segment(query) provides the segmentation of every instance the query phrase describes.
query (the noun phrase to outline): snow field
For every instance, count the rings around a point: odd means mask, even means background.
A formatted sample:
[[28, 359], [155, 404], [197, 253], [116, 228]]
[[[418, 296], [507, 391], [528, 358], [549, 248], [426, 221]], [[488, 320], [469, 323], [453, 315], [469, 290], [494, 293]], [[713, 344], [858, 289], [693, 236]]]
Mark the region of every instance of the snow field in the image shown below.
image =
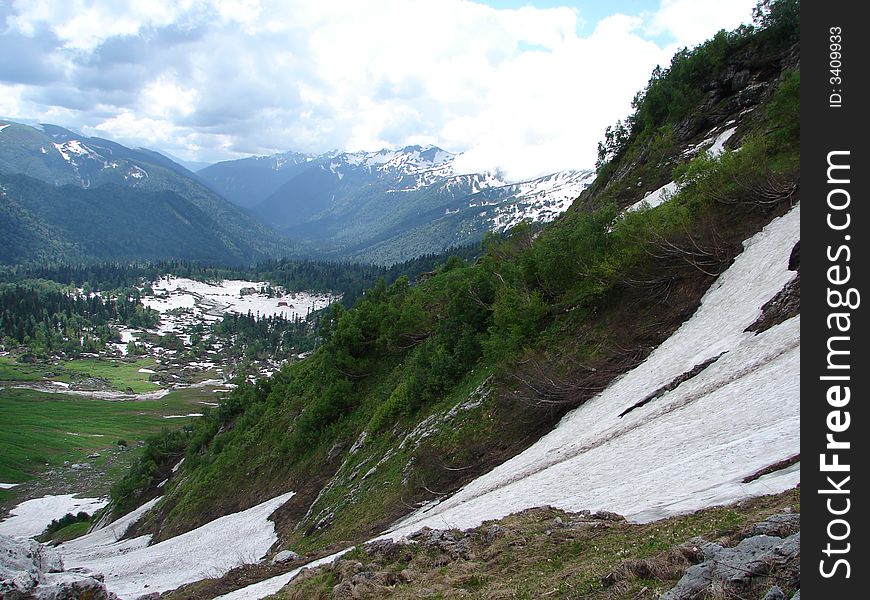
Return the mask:
[[[641, 200], [628, 207], [625, 211], [634, 211], [638, 210], [646, 204], [650, 208], [654, 208], [658, 206], [669, 199], [678, 192], [680, 188], [676, 183], [672, 181], [650, 193]], [[711, 146], [707, 149], [706, 154], [711, 158], [715, 158], [721, 155], [724, 151], [725, 144], [734, 134], [738, 128], [734, 127], [722, 131], [712, 142]], [[710, 139], [702, 141], [700, 145], [708, 143]]]
[[641, 200], [628, 207], [625, 211], [635, 211], [640, 209], [645, 206], [649, 208], [655, 208], [670, 198], [679, 191], [678, 185], [672, 181], [647, 195]]
[[116, 541], [129, 526], [156, 503], [156, 499], [111, 525], [58, 547], [67, 569], [80, 567], [104, 574], [107, 587], [123, 599], [136, 598], [141, 595], [170, 590], [184, 584], [210, 577], [218, 577], [240, 564], [257, 562], [277, 540], [274, 523], [268, 520], [269, 515], [293, 496], [294, 492], [288, 492], [246, 510], [219, 518], [191, 531], [150, 546], [150, 535], [122, 541]]
[[[24, 501], [10, 511], [10, 516], [0, 523], [0, 534], [24, 538], [29, 538], [41, 534], [53, 519], [60, 519], [68, 513], [76, 514], [81, 511], [91, 514], [103, 507], [109, 502], [106, 498], [75, 498], [73, 494], [55, 495]], [[13, 487], [18, 484], [2, 484], [2, 489]]]
[[707, 151], [708, 156], [715, 158], [721, 155], [724, 151], [724, 145], [733, 135], [736, 131], [736, 126], [725, 130], [716, 138], [711, 146]]
[[[292, 292], [272, 298], [258, 292], [241, 295], [242, 290], [246, 288], [258, 289], [270, 285], [266, 282], [256, 282], [237, 280], [225, 280], [218, 283], [207, 283], [184, 278], [165, 276], [152, 283], [155, 296], [142, 297], [142, 304], [161, 313], [161, 321], [156, 333], [163, 334], [181, 331], [184, 326], [203, 321], [217, 321], [225, 311], [240, 314], [252, 313], [261, 317], [280, 316], [289, 319], [305, 319], [309, 312], [324, 308], [339, 298], [326, 294], [312, 294], [305, 292]], [[167, 312], [178, 309], [187, 310], [188, 314], [172, 315]]]

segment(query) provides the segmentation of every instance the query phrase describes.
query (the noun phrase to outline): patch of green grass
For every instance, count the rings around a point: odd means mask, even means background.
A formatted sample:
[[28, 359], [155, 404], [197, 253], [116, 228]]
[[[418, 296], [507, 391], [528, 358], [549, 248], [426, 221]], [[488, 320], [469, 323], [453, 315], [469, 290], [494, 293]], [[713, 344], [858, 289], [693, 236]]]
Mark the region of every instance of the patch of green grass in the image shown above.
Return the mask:
[[143, 358], [133, 362], [129, 362], [116, 359], [87, 358], [58, 362], [19, 362], [9, 357], [0, 357], [0, 381], [21, 382], [36, 382], [55, 381], [70, 383], [89, 378], [104, 378], [114, 390], [123, 391], [131, 390], [135, 393], [143, 393], [158, 390], [159, 386], [149, 381], [150, 373], [142, 373], [138, 371], [144, 368], [153, 370], [156, 364], [152, 358]]
[[140, 373], [139, 369], [153, 369], [156, 364], [152, 358], [144, 358], [133, 362], [108, 359], [77, 359], [69, 361], [63, 364], [64, 369], [83, 378], [92, 377], [106, 379], [113, 388], [122, 391], [131, 390], [135, 393], [142, 393], [157, 390], [159, 386], [149, 381], [150, 373]]
[[37, 541], [48, 542], [62, 543], [79, 537], [87, 533], [91, 525], [91, 521], [84, 521], [71, 524], [58, 530], [47, 536], [40, 536]]
[[32, 363], [20, 363], [9, 357], [0, 357], [0, 381], [31, 382], [43, 381], [46, 368], [42, 366]]
[[203, 406], [194, 400], [195, 396], [172, 393], [160, 399], [143, 401], [112, 401], [85, 398], [63, 394], [49, 394], [31, 390], [7, 388], [0, 390], [0, 481], [11, 483], [27, 481], [46, 467], [62, 465], [64, 461], [83, 462], [90, 453], [117, 448], [116, 441], [122, 439], [134, 442], [162, 429], [180, 427], [192, 418], [163, 418], [168, 415], [185, 414], [202, 411]]

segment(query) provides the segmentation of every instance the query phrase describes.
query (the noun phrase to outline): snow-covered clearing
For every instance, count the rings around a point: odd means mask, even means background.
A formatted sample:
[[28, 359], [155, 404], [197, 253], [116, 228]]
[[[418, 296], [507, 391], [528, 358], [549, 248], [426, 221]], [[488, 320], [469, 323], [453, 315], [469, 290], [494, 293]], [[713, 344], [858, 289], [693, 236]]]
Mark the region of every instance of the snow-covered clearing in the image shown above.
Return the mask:
[[[154, 400], [162, 398], [172, 391], [169, 387], [151, 392], [139, 393], [131, 393], [111, 391], [74, 390], [67, 387], [56, 385], [60, 382], [49, 382], [45, 383], [37, 382], [35, 383], [23, 383], [10, 386], [11, 388], [36, 390], [45, 393], [70, 395], [91, 398], [109, 400]], [[194, 384], [186, 387], [194, 387], [198, 384]]]
[[142, 298], [142, 303], [163, 313], [173, 309], [194, 309], [198, 312], [206, 313], [217, 316], [225, 312], [244, 314], [251, 313], [263, 317], [280, 315], [288, 319], [300, 318], [304, 319], [310, 311], [322, 309], [338, 298], [327, 294], [314, 294], [303, 292], [280, 293], [278, 289], [279, 293], [273, 298], [258, 291], [270, 285], [266, 282], [255, 282], [239, 280], [225, 280], [218, 283], [209, 283], [170, 276], [164, 276], [151, 284], [156, 296]]
[[[799, 468], [778, 472], [744, 485], [742, 478], [799, 452], [799, 399], [800, 317], [795, 317], [758, 335], [743, 331], [760, 315], [760, 308], [795, 275], [786, 269], [791, 249], [799, 238], [800, 212], [799, 205], [745, 243], [744, 251], [708, 291], [696, 313], [641, 364], [584, 405], [565, 416], [556, 429], [521, 454], [466, 486], [453, 496], [427, 510], [415, 512], [384, 535], [395, 539], [426, 526], [469, 528], [529, 507], [548, 505], [574, 511], [583, 509], [616, 511], [636, 521], [647, 521], [757, 494], [782, 491], [799, 483]], [[722, 353], [726, 353], [705, 370], [659, 398], [620, 417], [621, 413], [649, 394], [699, 364]]]
[[104, 574], [107, 587], [121, 598], [135, 598], [144, 594], [167, 591], [187, 583], [210, 577], [219, 577], [231, 569], [242, 564], [255, 562], [262, 557], [277, 540], [274, 523], [268, 520], [269, 515], [293, 496], [294, 492], [288, 492], [247, 510], [222, 517], [192, 531], [150, 546], [150, 536], [142, 536], [130, 540], [116, 541], [126, 529], [158, 501], [154, 500], [128, 516], [100, 530], [59, 546], [66, 569], [81, 567]]
[[108, 500], [104, 498], [75, 498], [73, 494], [49, 496], [25, 501], [9, 511], [11, 516], [0, 522], [0, 534], [26, 538], [36, 536], [42, 533], [52, 520], [61, 518], [68, 513], [76, 514], [82, 512], [92, 514], [107, 504]]

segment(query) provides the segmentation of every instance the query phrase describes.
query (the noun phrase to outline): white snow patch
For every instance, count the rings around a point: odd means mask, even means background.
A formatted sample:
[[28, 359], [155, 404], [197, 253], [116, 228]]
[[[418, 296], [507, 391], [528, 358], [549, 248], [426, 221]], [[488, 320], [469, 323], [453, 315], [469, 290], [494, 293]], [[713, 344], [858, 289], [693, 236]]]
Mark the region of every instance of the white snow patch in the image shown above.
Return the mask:
[[711, 147], [707, 150], [707, 154], [711, 157], [716, 158], [724, 152], [724, 145], [733, 135], [736, 131], [736, 126], [725, 130], [716, 138]]
[[8, 123], [6, 124], [4, 124], [0, 125], [0, 133], [8, 127], [12, 125]]
[[82, 511], [91, 514], [108, 504], [108, 498], [75, 498], [73, 494], [66, 495], [51, 495], [25, 501], [12, 509], [8, 518], [0, 522], [0, 534], [26, 538], [41, 534], [53, 519], [59, 519], [69, 513], [75, 514]]
[[189, 413], [185, 415], [164, 415], [163, 418], [166, 419], [182, 418], [193, 417], [201, 417], [204, 415], [201, 413]]
[[144, 594], [167, 591], [188, 583], [210, 577], [218, 577], [240, 564], [257, 562], [277, 540], [274, 523], [267, 518], [293, 496], [295, 492], [288, 492], [247, 510], [222, 517], [194, 530], [151, 546], [147, 546], [150, 536], [143, 536], [119, 542], [115, 540], [148, 509], [140, 509], [123, 523], [117, 521], [106, 528], [59, 546], [66, 568], [85, 568], [104, 574], [107, 588], [123, 599], [134, 598]]
[[[564, 417], [556, 429], [521, 454], [474, 481], [437, 506], [411, 514], [384, 535], [395, 539], [426, 526], [467, 528], [530, 507], [550, 505], [570, 511], [604, 509], [618, 512], [633, 520], [648, 521], [762, 493], [774, 493], [794, 486], [800, 479], [799, 469], [786, 470], [744, 485], [741, 480], [747, 475], [799, 452], [799, 401], [800, 317], [795, 317], [758, 335], [743, 331], [760, 315], [760, 308], [794, 276], [786, 267], [791, 249], [799, 237], [800, 213], [799, 205], [744, 243], [745, 250], [706, 293], [697, 312], [639, 366], [622, 377], [597, 396]], [[670, 392], [622, 417], [618, 415], [652, 392], [698, 364], [725, 352], [717, 362]]]
[[21, 484], [16, 483], [4, 483], [0, 482], [0, 489], [11, 489], [17, 486]]
[[146, 368], [141, 368], [137, 370], [139, 373], [150, 374], [154, 374], [155, 372], [154, 370]]
[[672, 181], [667, 184], [648, 194], [641, 200], [628, 207], [625, 211], [636, 211], [643, 207], [654, 208], [666, 201], [679, 191], [679, 187], [677, 183]]

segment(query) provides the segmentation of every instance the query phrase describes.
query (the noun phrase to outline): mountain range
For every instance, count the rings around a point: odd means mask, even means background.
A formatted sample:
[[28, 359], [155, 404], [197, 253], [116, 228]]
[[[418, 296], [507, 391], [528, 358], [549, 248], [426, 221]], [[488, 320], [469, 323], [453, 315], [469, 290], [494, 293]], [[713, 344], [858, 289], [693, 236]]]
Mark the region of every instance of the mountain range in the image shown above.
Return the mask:
[[61, 258], [112, 260], [179, 258], [222, 263], [238, 263], [278, 256], [299, 256], [389, 264], [475, 242], [488, 230], [505, 231], [525, 219], [546, 222], [561, 214], [593, 179], [593, 171], [564, 171], [521, 182], [509, 182], [498, 172], [464, 173], [455, 167], [457, 155], [433, 146], [351, 153], [334, 151], [319, 155], [290, 152], [218, 163], [194, 173], [159, 152], [143, 148], [132, 149], [106, 139], [84, 136], [55, 125], [31, 126], [0, 119], [0, 228], [6, 240], [0, 244], [0, 262], [8, 264]]
[[499, 172], [464, 173], [455, 167], [457, 155], [434, 146], [410, 146], [397, 150], [382, 150], [375, 152], [333, 152], [317, 155], [292, 152], [218, 163], [199, 171], [198, 175], [216, 191], [311, 249], [315, 254], [387, 263], [397, 262], [409, 256], [441, 251], [448, 247], [476, 242], [488, 230], [505, 231], [527, 218], [536, 221], [549, 221], [565, 210], [594, 177], [592, 170], [563, 171], [521, 182], [508, 182]]

